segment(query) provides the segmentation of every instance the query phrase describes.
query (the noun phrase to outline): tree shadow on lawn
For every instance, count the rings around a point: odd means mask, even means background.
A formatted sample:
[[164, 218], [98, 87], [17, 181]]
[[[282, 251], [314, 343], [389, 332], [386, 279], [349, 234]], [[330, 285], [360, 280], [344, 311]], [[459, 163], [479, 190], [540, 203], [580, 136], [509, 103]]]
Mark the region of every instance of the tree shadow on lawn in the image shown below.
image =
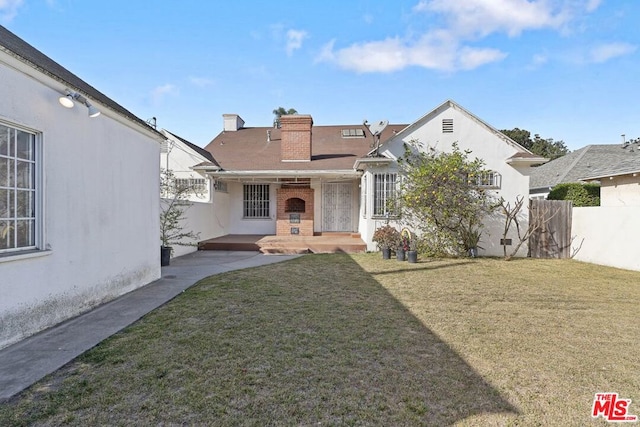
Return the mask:
[[480, 414], [518, 414], [517, 409], [510, 404], [445, 342], [427, 328], [368, 273], [347, 255], [308, 255], [290, 261], [211, 276], [121, 332], [92, 349], [49, 378], [13, 399], [13, 405], [21, 411], [8, 416], [14, 419], [40, 413], [34, 421], [59, 424], [70, 418], [77, 424], [115, 424], [292, 425], [449, 425]]
[[[386, 270], [382, 270], [374, 271], [367, 273], [373, 276], [402, 273], [405, 272], [428, 271], [439, 269], [448, 268], [454, 268], [456, 267], [475, 263], [472, 261], [459, 261], [443, 264], [438, 264], [422, 261], [417, 262], [410, 267], [400, 269]], [[403, 260], [397, 263], [402, 264]]]
[[[247, 284], [242, 306], [236, 306], [230, 314], [223, 294], [204, 283], [193, 292], [215, 292], [215, 309], [225, 312], [226, 322], [237, 323], [239, 333], [246, 334], [239, 346], [246, 348], [255, 347], [254, 357], [246, 361], [246, 373], [267, 369], [269, 381], [249, 392], [255, 397], [238, 398], [253, 409], [248, 412], [239, 409], [237, 416], [252, 414], [259, 420], [284, 412], [298, 423], [358, 423], [386, 425], [450, 425], [471, 416], [487, 413], [518, 413], [516, 409], [506, 400], [452, 349], [435, 334], [427, 328], [368, 273], [347, 255], [314, 255], [264, 268], [264, 281]], [[236, 274], [257, 274], [256, 269]]]

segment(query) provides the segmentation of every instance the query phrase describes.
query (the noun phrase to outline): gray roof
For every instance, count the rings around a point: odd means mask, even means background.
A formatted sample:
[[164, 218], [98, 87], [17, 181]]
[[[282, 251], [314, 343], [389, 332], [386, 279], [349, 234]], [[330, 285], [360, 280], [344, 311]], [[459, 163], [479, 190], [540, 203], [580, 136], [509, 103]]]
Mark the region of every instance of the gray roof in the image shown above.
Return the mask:
[[69, 86], [70, 90], [82, 93], [86, 98], [96, 101], [132, 121], [147, 128], [161, 136], [164, 139], [163, 135], [151, 128], [148, 124], [108, 97], [50, 58], [11, 32], [0, 24], [0, 50], [3, 50], [21, 61], [26, 63], [41, 72]]
[[585, 178], [605, 175], [618, 174], [618, 172], [611, 172], [631, 168], [640, 168], [640, 150], [629, 147], [623, 149], [621, 144], [608, 144], [606, 145], [589, 145], [545, 164], [531, 169], [530, 182], [530, 190], [539, 190], [551, 188], [558, 184], [579, 182]]

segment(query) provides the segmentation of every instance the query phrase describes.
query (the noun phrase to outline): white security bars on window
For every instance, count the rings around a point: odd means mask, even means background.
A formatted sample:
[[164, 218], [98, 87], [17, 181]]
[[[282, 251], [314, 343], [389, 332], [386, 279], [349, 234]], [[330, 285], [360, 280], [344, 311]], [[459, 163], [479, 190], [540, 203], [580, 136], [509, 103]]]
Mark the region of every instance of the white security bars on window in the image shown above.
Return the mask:
[[394, 214], [393, 204], [396, 196], [396, 192], [397, 174], [393, 173], [382, 173], [380, 174], [374, 174], [374, 206], [373, 215], [378, 216], [383, 216], [387, 214]]
[[244, 218], [269, 218], [270, 209], [269, 190], [269, 184], [245, 184], [243, 190], [243, 214]]

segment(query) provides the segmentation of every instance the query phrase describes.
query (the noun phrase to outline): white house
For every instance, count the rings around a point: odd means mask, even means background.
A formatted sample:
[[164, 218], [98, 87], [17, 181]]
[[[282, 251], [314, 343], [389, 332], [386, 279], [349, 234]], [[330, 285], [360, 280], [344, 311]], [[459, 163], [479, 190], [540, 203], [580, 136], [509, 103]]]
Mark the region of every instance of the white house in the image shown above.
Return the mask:
[[178, 182], [182, 181], [185, 186], [198, 189], [189, 195], [189, 200], [196, 202], [209, 202], [211, 199], [211, 181], [206, 179], [205, 175], [195, 172], [191, 167], [203, 163], [210, 163], [217, 164], [211, 153], [196, 145], [162, 128], [160, 132], [167, 138], [161, 149], [160, 162], [160, 167], [165, 170], [171, 170]]
[[[184, 139], [167, 130], [163, 129], [159, 131], [167, 138], [161, 149], [160, 158], [160, 165], [162, 169], [171, 171], [176, 180], [176, 184], [195, 189], [197, 191], [189, 192], [187, 199], [191, 202], [185, 212], [184, 219], [181, 223], [184, 231], [198, 233], [200, 239], [203, 240], [220, 236], [224, 234], [219, 217], [222, 215], [226, 220], [228, 214], [222, 210], [214, 210], [213, 195], [217, 194], [216, 203], [222, 206], [226, 206], [226, 188], [224, 183], [213, 181], [201, 173], [194, 171], [193, 167], [201, 164], [212, 165], [218, 165], [211, 153]], [[189, 246], [172, 244], [172, 257], [180, 256], [197, 250], [196, 242], [183, 239], [184, 243], [193, 244]], [[162, 207], [166, 206], [164, 199]]]
[[[498, 199], [502, 198], [513, 205], [517, 197], [528, 198], [530, 166], [543, 163], [547, 160], [532, 153], [451, 100], [445, 102], [410, 125], [383, 143], [379, 150], [380, 155], [393, 161], [380, 162], [380, 159], [362, 159], [359, 163], [364, 172], [361, 181], [361, 188], [372, 189], [370, 193], [365, 193], [362, 200], [360, 230], [363, 237], [372, 250], [371, 236], [381, 221], [380, 215], [383, 211], [377, 206], [385, 206], [377, 201], [381, 196], [381, 191], [377, 186], [384, 186], [386, 180], [397, 181], [397, 165], [395, 161], [404, 154], [405, 144], [416, 144], [418, 149], [424, 152], [431, 149], [441, 152], [451, 152], [455, 142], [462, 151], [471, 151], [470, 158], [482, 159], [487, 172], [486, 182], [481, 183]], [[501, 243], [504, 225], [500, 216], [485, 219], [479, 255], [501, 256], [503, 252]], [[516, 241], [515, 229], [511, 231], [507, 238]], [[526, 246], [520, 249], [519, 255], [524, 256], [527, 252]], [[527, 212], [523, 212], [526, 222]]]
[[[421, 149], [433, 148], [443, 151], [451, 150], [453, 142], [457, 142], [462, 150], [471, 149], [472, 156], [483, 159], [487, 168], [493, 171], [489, 185], [497, 196], [513, 202], [519, 195], [526, 198], [529, 192], [529, 173], [531, 165], [542, 163], [547, 160], [533, 154], [452, 101], [447, 101], [410, 125], [390, 124], [380, 134], [381, 147], [375, 150], [377, 140], [366, 125], [315, 126], [310, 115], [292, 115], [280, 117], [279, 127], [244, 127], [244, 121], [236, 114], [224, 114], [224, 130], [205, 147], [216, 161], [194, 165], [193, 169], [205, 173], [226, 189], [225, 203], [216, 203], [216, 193], [213, 197], [215, 209], [224, 220], [221, 224], [225, 234], [249, 234], [287, 236], [308, 236], [338, 232], [359, 234], [368, 249], [375, 250], [375, 244], [371, 240], [374, 230], [386, 220], [384, 207], [386, 198], [392, 197], [399, 184], [397, 158], [405, 152], [403, 144], [412, 140], [419, 140]], [[482, 242], [484, 255], [500, 255], [503, 223], [493, 218], [487, 222]], [[525, 246], [519, 254], [526, 254]]]
[[0, 25], [0, 163], [0, 348], [10, 344], [159, 278], [159, 187], [158, 178], [160, 147], [164, 137], [125, 109]]

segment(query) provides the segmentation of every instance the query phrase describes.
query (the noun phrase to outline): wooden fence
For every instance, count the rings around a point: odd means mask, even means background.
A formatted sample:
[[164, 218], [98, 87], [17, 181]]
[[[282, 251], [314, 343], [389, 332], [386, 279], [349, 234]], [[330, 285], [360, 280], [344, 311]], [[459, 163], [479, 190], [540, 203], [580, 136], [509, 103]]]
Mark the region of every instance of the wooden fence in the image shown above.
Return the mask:
[[572, 201], [540, 200], [530, 200], [529, 219], [530, 224], [535, 223], [539, 225], [529, 238], [529, 255], [534, 258], [571, 258], [571, 247]]

